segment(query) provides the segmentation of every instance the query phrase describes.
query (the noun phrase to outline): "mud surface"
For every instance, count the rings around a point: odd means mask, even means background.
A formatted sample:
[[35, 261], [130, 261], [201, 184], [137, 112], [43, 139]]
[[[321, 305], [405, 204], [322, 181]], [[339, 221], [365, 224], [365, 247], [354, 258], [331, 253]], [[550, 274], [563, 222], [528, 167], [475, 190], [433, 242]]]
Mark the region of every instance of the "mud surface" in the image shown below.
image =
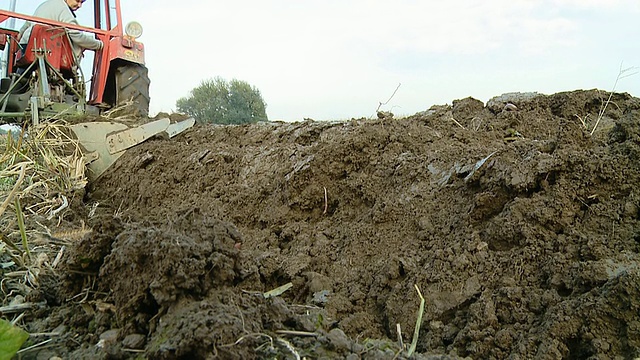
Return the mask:
[[[287, 359], [379, 359], [408, 358], [399, 346], [398, 327], [406, 347], [411, 343], [420, 303], [416, 285], [426, 301], [414, 358], [531, 359], [629, 359], [640, 356], [640, 99], [615, 93], [601, 119], [597, 119], [609, 94], [593, 90], [546, 95], [516, 94], [500, 96], [485, 104], [470, 97], [405, 118], [362, 119], [340, 122], [265, 123], [245, 126], [198, 126], [171, 140], [155, 139], [130, 150], [108, 174], [92, 185], [86, 197], [86, 230], [64, 254], [62, 271], [45, 281], [35, 299], [48, 303], [26, 323], [32, 333], [61, 329], [65, 335], [29, 357], [40, 359], [55, 355], [65, 358], [234, 359], [270, 358]], [[264, 293], [290, 283], [293, 287], [278, 296], [264, 297]]]

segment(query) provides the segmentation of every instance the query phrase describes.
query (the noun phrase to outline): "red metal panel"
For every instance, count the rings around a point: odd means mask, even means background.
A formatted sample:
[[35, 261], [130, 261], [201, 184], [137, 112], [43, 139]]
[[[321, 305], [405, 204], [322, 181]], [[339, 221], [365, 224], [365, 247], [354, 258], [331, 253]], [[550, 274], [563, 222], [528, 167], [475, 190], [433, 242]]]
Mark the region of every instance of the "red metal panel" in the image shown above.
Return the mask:
[[26, 66], [37, 60], [36, 51], [43, 50], [47, 50], [46, 59], [55, 69], [71, 72], [75, 63], [72, 47], [65, 29], [38, 24], [33, 26], [28, 44], [23, 57], [17, 61], [19, 66]]
[[[129, 44], [129, 40], [125, 39], [124, 33], [123, 29], [120, 0], [94, 0], [94, 17], [98, 21], [100, 11], [104, 11], [107, 24], [102, 24], [96, 20], [96, 28], [82, 26], [58, 22], [46, 19], [0, 10], [0, 23], [9, 18], [13, 18], [25, 20], [40, 24], [44, 24], [87, 32], [94, 33], [98, 39], [103, 40], [104, 46], [103, 51], [97, 51], [94, 60], [91, 89], [89, 100], [89, 104], [98, 104], [103, 103], [104, 93], [111, 63], [115, 59], [121, 59], [137, 63], [144, 64], [144, 48], [143, 44], [136, 42]], [[115, 19], [111, 16], [110, 9], [115, 8]], [[100, 29], [101, 25], [107, 30]]]
[[[1, 39], [0, 41], [4, 40], [6, 42], [4, 46], [0, 47], [4, 50], [8, 46], [8, 50], [9, 54], [16, 54], [18, 46], [17, 40], [18, 32], [13, 30], [3, 29], [0, 28], [0, 35]], [[14, 56], [8, 56], [7, 74], [14, 73], [14, 63], [15, 59]], [[8, 41], [6, 40], [8, 35]]]
[[105, 45], [100, 57], [96, 57], [94, 61], [94, 78], [92, 84], [91, 94], [89, 104], [99, 104], [103, 102], [105, 88], [111, 66], [113, 60], [120, 59], [144, 65], [145, 64], [144, 47], [142, 43], [136, 42], [129, 39], [125, 36], [124, 38], [112, 38], [110, 42]]
[[0, 20], [5, 19], [12, 18], [26, 20], [35, 23], [51, 25], [52, 26], [63, 27], [97, 34], [98, 35], [103, 35], [122, 36], [122, 33], [113, 32], [108, 31], [99, 29], [72, 24], [55, 21], [38, 17], [31, 16], [12, 12], [4, 10], [0, 10]]
[[145, 62], [144, 45], [129, 38], [125, 36], [120, 42], [113, 41], [111, 45], [111, 54], [110, 58], [117, 58], [129, 61], [135, 63], [144, 64]]

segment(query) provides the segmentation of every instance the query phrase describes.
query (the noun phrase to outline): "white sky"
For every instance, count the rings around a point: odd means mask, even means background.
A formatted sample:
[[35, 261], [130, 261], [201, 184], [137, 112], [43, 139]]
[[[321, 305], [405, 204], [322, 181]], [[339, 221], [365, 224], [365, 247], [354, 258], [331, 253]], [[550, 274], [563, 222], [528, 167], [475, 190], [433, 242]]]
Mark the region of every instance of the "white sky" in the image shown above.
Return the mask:
[[[380, 102], [386, 102], [400, 83], [400, 87], [388, 105], [381, 108], [399, 115], [408, 115], [469, 96], [485, 101], [502, 93], [536, 91], [547, 94], [578, 89], [612, 89], [620, 67], [640, 66], [640, 0], [265, 0], [212, 1], [208, 0], [122, 0], [124, 22], [135, 20], [143, 24], [147, 63], [152, 81], [151, 113], [175, 110], [175, 102], [204, 80], [218, 76], [243, 80], [258, 88], [267, 104], [269, 120], [335, 120], [373, 116]], [[640, 96], [640, 78], [640, 74], [620, 80], [615, 90]], [[41, 0], [18, 0], [17, 12], [31, 14]], [[79, 20], [84, 25], [91, 25], [90, 9], [79, 10]], [[9, 0], [0, 0], [0, 8], [8, 10]]]

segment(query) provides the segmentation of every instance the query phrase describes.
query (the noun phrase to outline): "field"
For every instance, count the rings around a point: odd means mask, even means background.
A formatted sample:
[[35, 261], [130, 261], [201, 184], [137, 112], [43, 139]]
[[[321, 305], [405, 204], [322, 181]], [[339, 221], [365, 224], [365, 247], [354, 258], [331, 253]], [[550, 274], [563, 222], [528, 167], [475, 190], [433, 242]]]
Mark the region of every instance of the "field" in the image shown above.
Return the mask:
[[[51, 219], [25, 214], [34, 255], [44, 248], [36, 284], [6, 275], [22, 271], [14, 264], [3, 269], [4, 309], [11, 304], [29, 304], [24, 310], [3, 313], [9, 321], [23, 314], [16, 324], [33, 334], [27, 345], [39, 345], [21, 353], [23, 359], [311, 359], [406, 359], [415, 338], [414, 359], [633, 359], [640, 354], [640, 99], [627, 95], [593, 90], [552, 94], [505, 94], [485, 103], [468, 97], [401, 119], [382, 113], [379, 118], [331, 122], [263, 123], [239, 126], [198, 125], [173, 139], [155, 138], [129, 150], [106, 175], [77, 193], [68, 207]], [[20, 234], [3, 229], [18, 246]], [[424, 312], [420, 312], [420, 293], [424, 299]]]

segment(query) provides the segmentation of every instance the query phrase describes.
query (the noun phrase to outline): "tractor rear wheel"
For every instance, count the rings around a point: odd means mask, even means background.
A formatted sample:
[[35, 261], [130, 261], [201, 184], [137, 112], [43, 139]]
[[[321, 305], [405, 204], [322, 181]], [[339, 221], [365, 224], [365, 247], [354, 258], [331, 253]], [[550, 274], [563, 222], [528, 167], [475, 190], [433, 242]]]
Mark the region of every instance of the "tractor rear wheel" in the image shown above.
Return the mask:
[[115, 77], [116, 100], [115, 106], [122, 106], [132, 102], [131, 106], [138, 116], [148, 116], [150, 100], [149, 92], [150, 80], [148, 74], [148, 69], [143, 65], [131, 63], [127, 63], [117, 67], [114, 73]]

